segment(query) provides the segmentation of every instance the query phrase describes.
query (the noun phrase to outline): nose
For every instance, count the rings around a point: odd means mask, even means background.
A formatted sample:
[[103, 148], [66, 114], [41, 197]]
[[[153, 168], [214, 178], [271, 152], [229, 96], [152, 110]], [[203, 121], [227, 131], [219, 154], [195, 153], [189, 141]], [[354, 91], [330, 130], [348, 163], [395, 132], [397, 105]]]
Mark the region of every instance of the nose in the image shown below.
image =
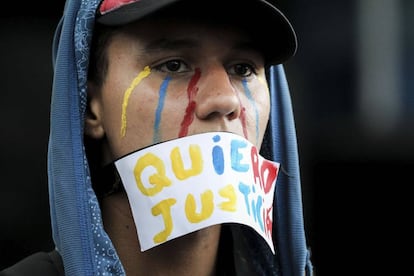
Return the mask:
[[224, 68], [215, 68], [204, 73], [199, 84], [199, 89], [197, 93], [195, 113], [198, 118], [203, 120], [216, 118], [217, 117], [225, 117], [230, 120], [239, 118], [241, 111], [241, 104], [237, 89], [232, 83], [227, 72]]

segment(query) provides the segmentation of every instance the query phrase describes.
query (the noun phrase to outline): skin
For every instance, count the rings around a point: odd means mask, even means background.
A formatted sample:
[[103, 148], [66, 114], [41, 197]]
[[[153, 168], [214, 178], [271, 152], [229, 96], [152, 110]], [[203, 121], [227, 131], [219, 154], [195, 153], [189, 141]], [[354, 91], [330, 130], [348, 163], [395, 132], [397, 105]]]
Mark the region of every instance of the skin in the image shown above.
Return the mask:
[[[213, 131], [229, 131], [243, 136], [260, 148], [269, 115], [269, 91], [265, 81], [264, 59], [260, 53], [246, 46], [249, 41], [247, 36], [240, 32], [230, 28], [211, 26], [198, 22], [154, 22], [148, 20], [127, 25], [110, 40], [107, 50], [108, 70], [103, 84], [99, 86], [89, 82], [89, 110], [85, 124], [85, 134], [94, 139], [105, 139], [105, 164], [129, 153], [157, 142], [178, 138], [180, 134], [180, 129], [187, 112], [192, 119], [191, 123], [187, 121], [187, 135]], [[112, 240], [123, 265], [128, 275], [147, 275], [150, 270], [152, 275], [215, 275], [218, 242], [220, 235], [220, 225], [213, 226], [160, 245], [141, 253], [128, 200], [125, 194], [119, 193], [107, 197], [102, 200], [102, 212], [105, 229]], [[160, 100], [160, 85], [169, 77], [162, 109], [159, 113], [159, 124], [154, 128]], [[194, 109], [188, 109], [189, 103], [188, 88], [193, 80]], [[146, 67], [151, 72], [141, 79], [138, 85], [132, 86], [134, 80]], [[126, 126], [124, 135], [121, 134], [123, 112], [125, 112]], [[133, 87], [127, 102], [125, 96], [129, 87]], [[169, 43], [160, 43], [162, 39]]]

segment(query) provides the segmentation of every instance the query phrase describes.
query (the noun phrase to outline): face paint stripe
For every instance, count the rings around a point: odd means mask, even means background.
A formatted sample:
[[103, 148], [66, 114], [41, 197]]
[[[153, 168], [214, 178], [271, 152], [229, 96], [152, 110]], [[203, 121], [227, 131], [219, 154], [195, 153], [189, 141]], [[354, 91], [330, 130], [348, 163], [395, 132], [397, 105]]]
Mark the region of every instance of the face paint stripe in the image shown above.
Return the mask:
[[251, 104], [254, 108], [255, 110], [256, 128], [256, 143], [258, 143], [259, 137], [259, 115], [257, 107], [256, 102], [255, 102], [251, 92], [248, 87], [246, 79], [243, 79], [242, 83], [247, 97]]
[[260, 76], [258, 76], [258, 80], [265, 86], [266, 86], [267, 89], [268, 87], [268, 85], [266, 79]]
[[170, 82], [171, 78], [170, 76], [167, 76], [160, 86], [159, 96], [159, 100], [158, 105], [156, 110], [154, 126], [154, 133], [153, 142], [157, 144], [160, 140], [160, 124], [161, 116], [164, 105], [167, 90], [169, 82]]
[[245, 139], [248, 139], [247, 127], [246, 122], [246, 110], [244, 106], [243, 106], [241, 102], [240, 96], [237, 92], [236, 95], [238, 99], [240, 105], [240, 109], [241, 109], [239, 117], [242, 125], [243, 133]]
[[187, 135], [188, 133], [188, 129], [192, 122], [194, 117], [194, 112], [196, 105], [194, 98], [198, 90], [198, 86], [197, 88], [196, 85], [199, 80], [201, 76], [201, 71], [197, 68], [194, 75], [191, 79], [187, 89], [188, 100], [189, 100], [187, 108], [186, 108], [184, 117], [181, 123], [181, 128], [179, 132], [178, 137], [183, 137]]
[[126, 112], [128, 104], [129, 98], [132, 92], [139, 83], [150, 74], [151, 70], [149, 66], [146, 66], [143, 71], [140, 72], [137, 76], [132, 82], [128, 89], [125, 91], [122, 105], [121, 124], [121, 137], [124, 137], [126, 133], [127, 120], [126, 116]]

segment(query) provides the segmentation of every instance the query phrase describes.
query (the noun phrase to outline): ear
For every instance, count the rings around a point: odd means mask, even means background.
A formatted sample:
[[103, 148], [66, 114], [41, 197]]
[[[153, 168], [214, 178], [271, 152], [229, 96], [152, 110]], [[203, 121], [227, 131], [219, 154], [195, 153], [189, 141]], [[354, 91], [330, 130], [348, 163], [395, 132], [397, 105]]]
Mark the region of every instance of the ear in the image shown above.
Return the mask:
[[96, 139], [100, 139], [104, 137], [105, 131], [103, 125], [103, 115], [102, 113], [103, 109], [100, 95], [100, 91], [96, 85], [89, 81], [88, 84], [88, 97], [85, 118], [85, 135], [91, 138]]

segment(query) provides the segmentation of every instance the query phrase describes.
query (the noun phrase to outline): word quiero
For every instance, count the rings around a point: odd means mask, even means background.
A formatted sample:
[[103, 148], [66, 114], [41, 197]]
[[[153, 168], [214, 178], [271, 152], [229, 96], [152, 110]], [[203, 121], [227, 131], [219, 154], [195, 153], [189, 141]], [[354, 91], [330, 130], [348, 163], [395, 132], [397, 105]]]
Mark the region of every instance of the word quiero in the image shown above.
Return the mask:
[[258, 232], [267, 242], [273, 252], [272, 232], [273, 194], [280, 164], [265, 159], [259, 155], [257, 148], [243, 137], [231, 133], [221, 132], [213, 132], [184, 137], [155, 145], [133, 153], [115, 162], [128, 196], [134, 218], [141, 247], [143, 251], [170, 240], [212, 225], [224, 223], [238, 223], [250, 226]]

